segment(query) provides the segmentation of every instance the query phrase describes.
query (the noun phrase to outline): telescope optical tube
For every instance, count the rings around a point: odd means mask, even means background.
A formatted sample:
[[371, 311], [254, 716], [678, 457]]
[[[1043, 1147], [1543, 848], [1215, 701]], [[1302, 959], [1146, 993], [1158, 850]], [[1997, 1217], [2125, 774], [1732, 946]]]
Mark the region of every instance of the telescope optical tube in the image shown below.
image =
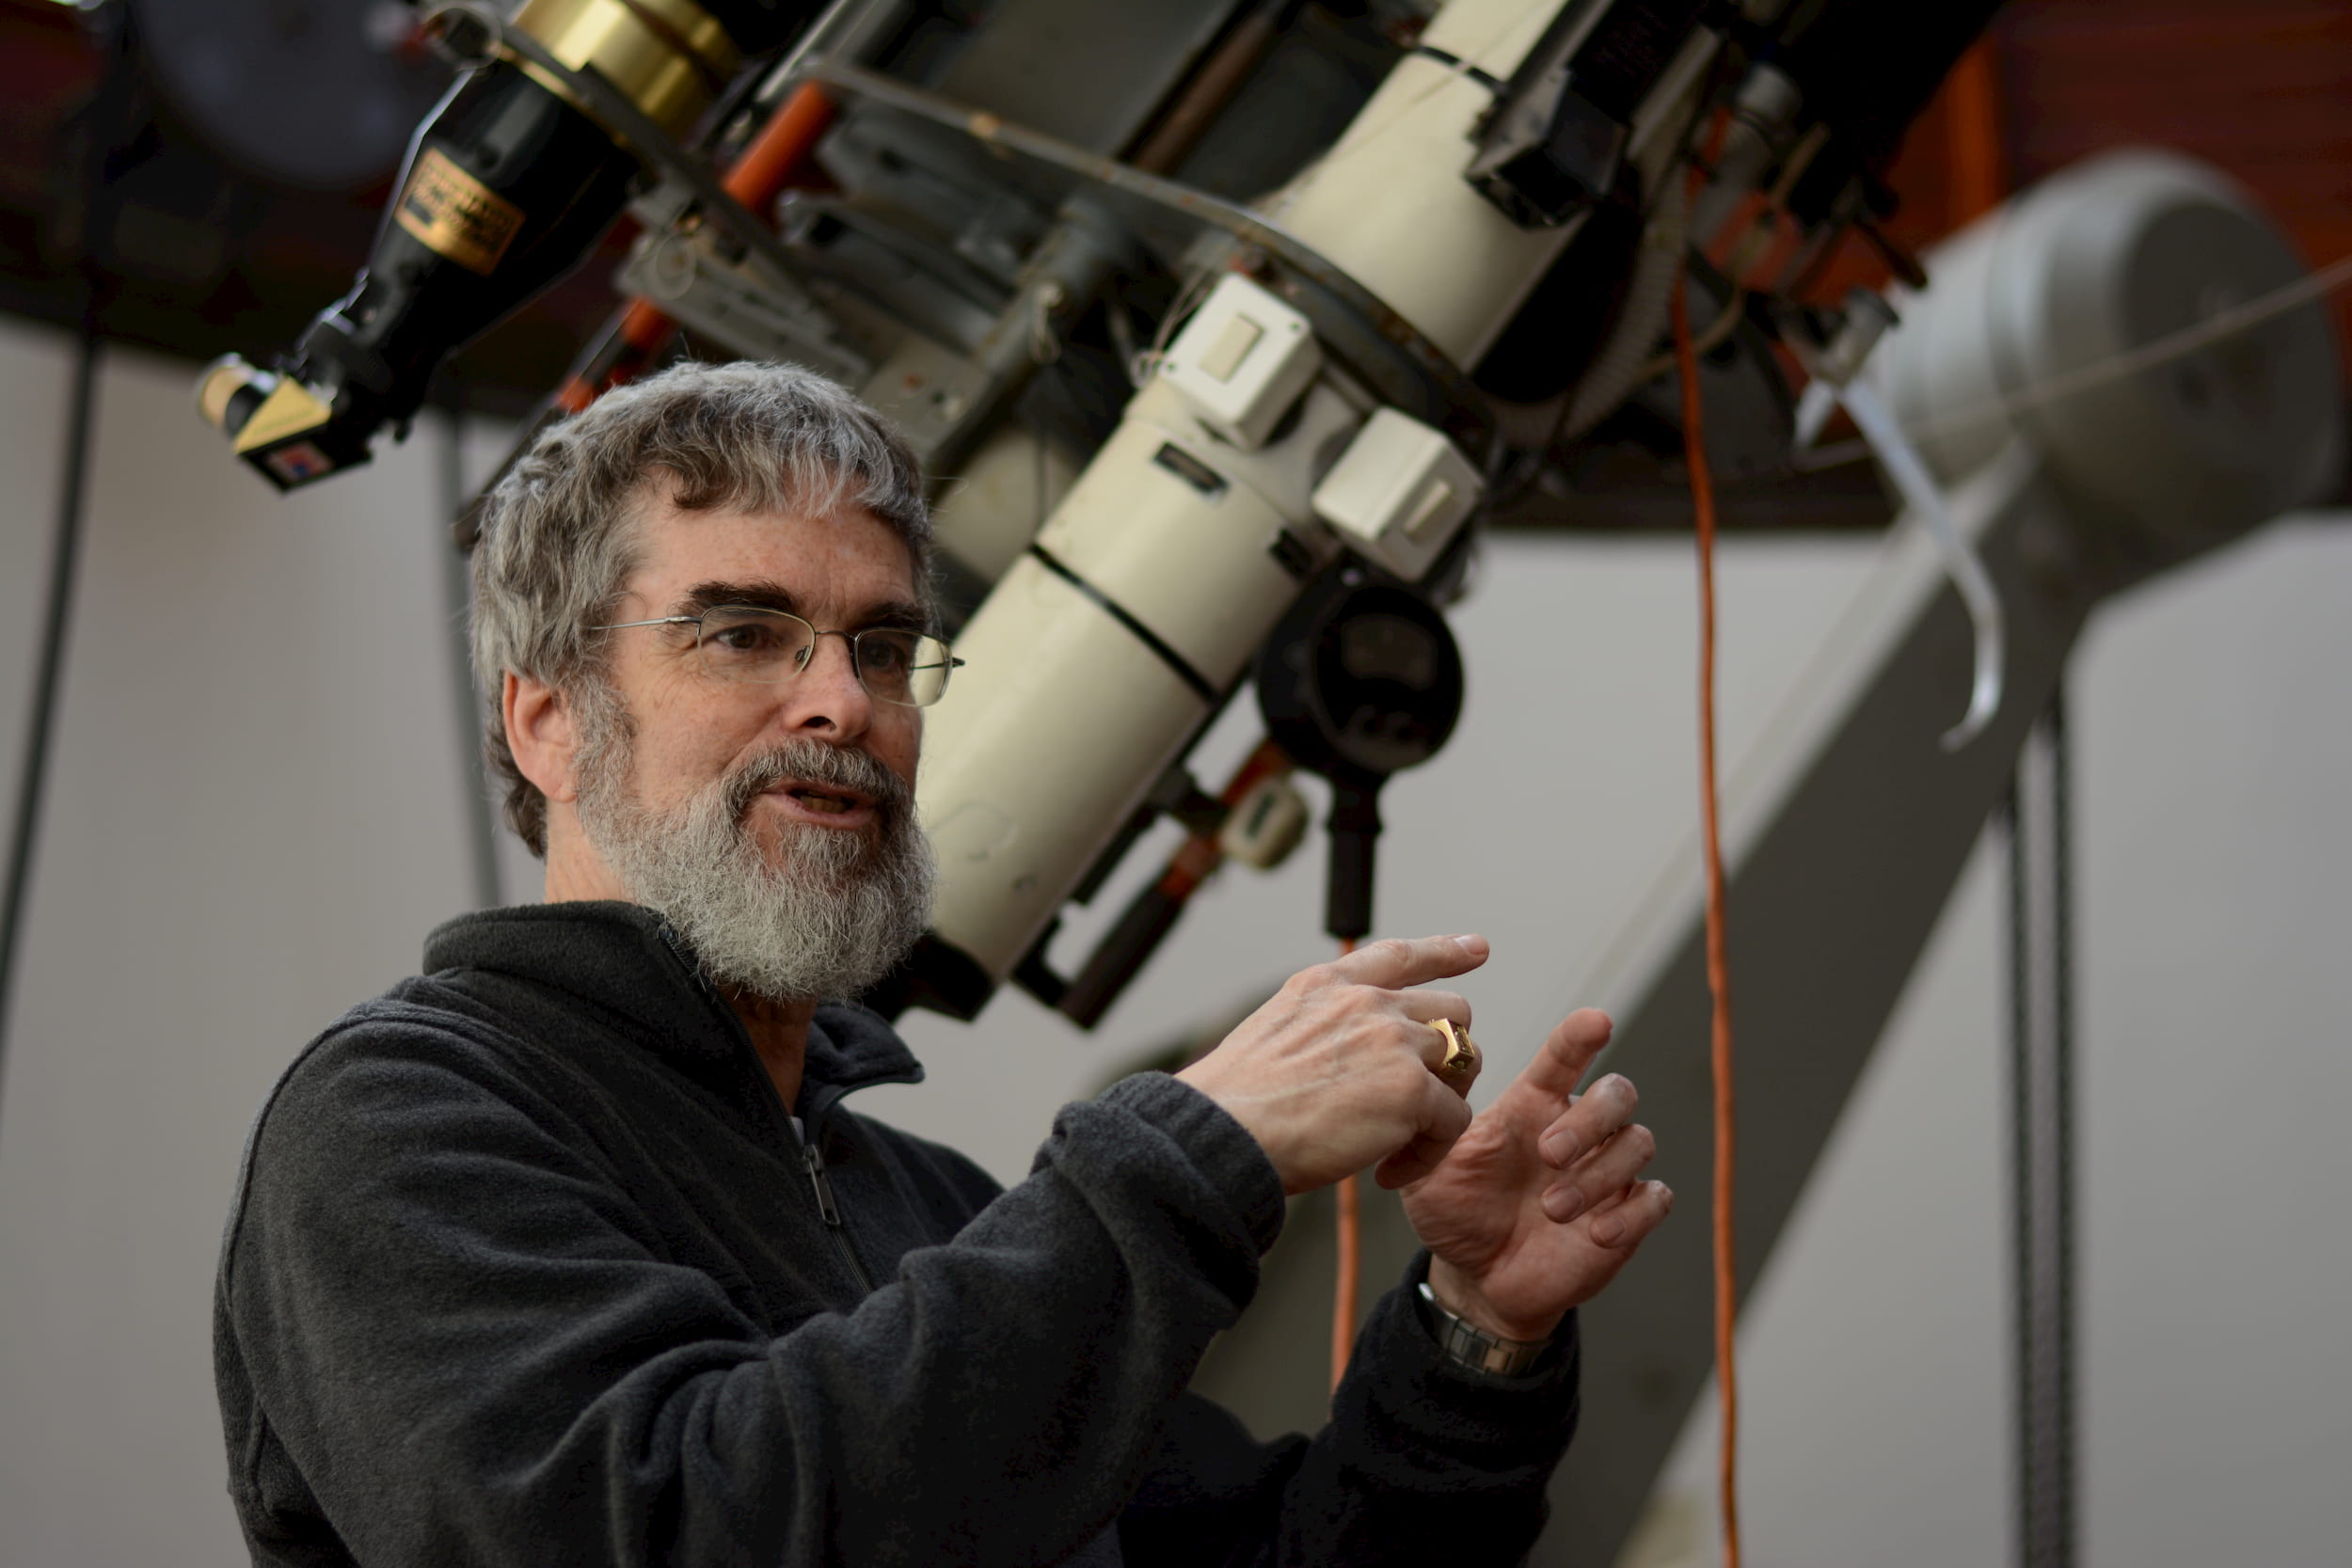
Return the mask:
[[[199, 385], [199, 411], [232, 438], [236, 451], [280, 489], [292, 489], [368, 461], [373, 436], [387, 424], [402, 429], [423, 401], [433, 372], [448, 355], [545, 290], [582, 260], [622, 211], [642, 166], [641, 152], [585, 106], [560, 78], [519, 56], [491, 35], [488, 62], [464, 75], [419, 129], [366, 265], [349, 293], [315, 319], [280, 372], [264, 371], [232, 355], [209, 368]], [[530, 0], [507, 24], [576, 71], [596, 71], [668, 136], [682, 136], [724, 91], [747, 56], [779, 46], [801, 26], [810, 7], [735, 0]]]
[[[1034, 550], [1004, 576], [957, 641], [969, 667], [930, 719], [917, 801], [940, 858], [941, 884], [931, 930], [905, 975], [904, 996], [954, 1016], [974, 1017], [999, 982], [1014, 974], [1168, 767], [1184, 753], [1313, 573], [1339, 554], [1343, 539], [1312, 501], [1317, 483], [1374, 411], [1344, 397], [1330, 375], [1316, 380], [1273, 430], [1223, 406], [1216, 388], [1248, 382], [1253, 358], [1277, 341], [1279, 310], [1261, 303], [1221, 316], [1213, 293], [1046, 525]], [[1475, 363], [1567, 241], [1562, 230], [1520, 229], [1462, 178], [1473, 133], [1492, 100], [1475, 79], [1423, 54], [1406, 56], [1322, 161], [1299, 177], [1273, 214], [1297, 238], [1370, 287], [1458, 364]], [[1508, 76], [1552, 19], [1557, 0], [1453, 0], [1424, 34], [1430, 44], [1495, 76]], [[1452, 510], [1428, 542], [1442, 546], [1462, 517]]]

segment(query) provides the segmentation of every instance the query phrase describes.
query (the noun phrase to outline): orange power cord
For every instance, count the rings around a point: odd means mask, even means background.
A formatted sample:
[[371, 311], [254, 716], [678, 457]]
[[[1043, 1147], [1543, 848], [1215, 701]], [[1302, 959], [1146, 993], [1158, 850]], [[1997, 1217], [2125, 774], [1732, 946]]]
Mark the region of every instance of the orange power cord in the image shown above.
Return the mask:
[[[1677, 282], [1672, 304], [1672, 325], [1681, 399], [1686, 460], [1695, 514], [1700, 604], [1700, 732], [1701, 801], [1706, 866], [1707, 968], [1712, 1005], [1710, 1060], [1713, 1093], [1713, 1192], [1712, 1236], [1715, 1345], [1721, 1413], [1719, 1483], [1725, 1568], [1739, 1568], [1741, 1555], [1737, 1497], [1738, 1402], [1735, 1343], [1737, 1299], [1735, 1210], [1736, 1118], [1730, 998], [1725, 934], [1725, 896], [1719, 826], [1715, 715], [1716, 619], [1713, 567], [1717, 515], [1707, 457], [1697, 361], [1683, 285]], [[1337, 1185], [1337, 1275], [1332, 1323], [1331, 1375], [1335, 1392], [1348, 1366], [1357, 1315], [1360, 1228], [1358, 1178], [1351, 1175]], [[1343, 942], [1343, 953], [1355, 950], [1350, 941]]]
[[[726, 193], [755, 214], [762, 214], [801, 169], [834, 117], [836, 107], [817, 83], [803, 82], [788, 97], [730, 166], [723, 182]], [[589, 379], [573, 377], [557, 391], [556, 404], [567, 413], [580, 413], [612, 386], [633, 378], [651, 362], [670, 338], [675, 325], [669, 315], [643, 298], [631, 299], [618, 334], [617, 351], [611, 364]]]
[[[1350, 1358], [1355, 1332], [1359, 1275], [1360, 1216], [1359, 1177], [1351, 1174], [1337, 1183], [1336, 1277], [1331, 1340], [1331, 1385], [1335, 1393], [1343, 1379]], [[1341, 940], [1343, 957], [1357, 950], [1355, 939]]]
[[1712, 1001], [1711, 1066], [1713, 1095], [1713, 1214], [1714, 1326], [1721, 1414], [1719, 1481], [1725, 1568], [1738, 1568], [1740, 1557], [1737, 1497], [1737, 1386], [1735, 1357], [1737, 1291], [1734, 1213], [1735, 1121], [1731, 1015], [1724, 927], [1724, 887], [1719, 827], [1715, 721], [1716, 622], [1713, 568], [1717, 514], [1706, 451], [1698, 369], [1684, 288], [1678, 281], [1672, 301], [1672, 325], [1680, 390], [1685, 454], [1695, 515], [1700, 599], [1700, 736], [1701, 800], [1706, 867], [1707, 969]]

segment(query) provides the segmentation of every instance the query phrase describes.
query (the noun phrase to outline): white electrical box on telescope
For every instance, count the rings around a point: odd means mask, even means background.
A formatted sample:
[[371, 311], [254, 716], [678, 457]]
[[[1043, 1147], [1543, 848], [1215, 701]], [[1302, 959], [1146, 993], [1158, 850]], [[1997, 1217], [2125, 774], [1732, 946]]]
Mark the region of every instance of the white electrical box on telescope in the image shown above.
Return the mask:
[[1411, 582], [1424, 576], [1475, 505], [1484, 488], [1479, 473], [1442, 433], [1393, 408], [1377, 408], [1313, 492], [1311, 504], [1316, 514], [1341, 532], [1359, 552], [1399, 578]]
[[1321, 352], [1305, 315], [1249, 278], [1232, 273], [1223, 278], [1167, 350], [1159, 370], [1204, 424], [1217, 436], [1247, 451], [1261, 448], [1321, 368]]

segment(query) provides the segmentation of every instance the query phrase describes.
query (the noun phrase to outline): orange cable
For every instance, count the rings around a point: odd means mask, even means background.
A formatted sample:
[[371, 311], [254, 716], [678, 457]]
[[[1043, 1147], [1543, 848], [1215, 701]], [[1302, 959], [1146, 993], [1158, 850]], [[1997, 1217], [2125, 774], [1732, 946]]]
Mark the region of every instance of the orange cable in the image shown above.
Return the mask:
[[1338, 1259], [1332, 1330], [1331, 1366], [1332, 1385], [1335, 1393], [1349, 1363], [1355, 1332], [1359, 1272], [1359, 1176], [1349, 1175], [1337, 1183], [1338, 1210]]
[[1707, 878], [1707, 970], [1712, 1001], [1711, 1066], [1713, 1091], [1713, 1215], [1714, 1329], [1721, 1412], [1719, 1479], [1725, 1568], [1739, 1568], [1740, 1555], [1737, 1500], [1737, 1385], [1735, 1356], [1737, 1289], [1734, 1217], [1735, 1114], [1730, 1000], [1724, 929], [1724, 887], [1718, 816], [1715, 711], [1716, 619], [1713, 573], [1716, 513], [1706, 451], [1698, 371], [1684, 287], [1678, 280], [1671, 309], [1680, 392], [1686, 461], [1695, 515], [1700, 598], [1700, 736], [1701, 800]]
[[[1337, 1271], [1332, 1324], [1331, 1354], [1331, 1383], [1335, 1394], [1348, 1366], [1355, 1336], [1359, 1274], [1360, 1220], [1359, 1177], [1352, 1174], [1337, 1182]], [[1345, 938], [1340, 942], [1343, 956], [1355, 952], [1357, 943], [1354, 938]]]
[[[723, 181], [724, 191], [758, 216], [794, 179], [834, 118], [837, 107], [818, 83], [801, 83], [730, 166]], [[667, 342], [675, 325], [672, 317], [640, 296], [631, 300], [617, 336], [622, 347], [616, 362], [593, 382], [574, 376], [558, 390], [555, 403], [566, 412], [578, 414], [614, 385], [632, 378]]]
[[836, 115], [836, 106], [818, 82], [802, 82], [732, 164], [723, 182], [728, 194], [758, 216], [794, 179]]
[[[1166, 863], [1158, 884], [1162, 894], [1180, 902], [1187, 900], [1221, 864], [1225, 858], [1218, 831], [1204, 831], [1189, 835]], [[1271, 738], [1262, 741], [1231, 778], [1217, 799], [1229, 813], [1238, 806], [1263, 779], [1288, 775], [1294, 764]]]

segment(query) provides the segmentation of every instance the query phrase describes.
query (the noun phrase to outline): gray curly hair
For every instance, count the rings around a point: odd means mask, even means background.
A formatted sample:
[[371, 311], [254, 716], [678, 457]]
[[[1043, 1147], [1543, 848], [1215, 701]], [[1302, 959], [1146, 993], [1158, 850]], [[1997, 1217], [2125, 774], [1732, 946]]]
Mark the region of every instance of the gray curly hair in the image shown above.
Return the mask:
[[927, 594], [931, 526], [918, 463], [901, 436], [865, 403], [812, 372], [785, 364], [684, 362], [606, 394], [583, 412], [543, 430], [483, 499], [472, 571], [471, 656], [487, 708], [485, 756], [505, 785], [505, 819], [536, 855], [546, 853], [546, 800], [518, 768], [502, 722], [501, 688], [506, 672], [544, 681], [581, 708], [583, 726], [626, 735], [628, 727], [605, 677], [603, 643], [586, 629], [611, 619], [640, 558], [635, 522], [648, 491], [666, 483], [669, 501], [681, 510], [790, 511], [817, 517], [862, 506], [905, 541]]

